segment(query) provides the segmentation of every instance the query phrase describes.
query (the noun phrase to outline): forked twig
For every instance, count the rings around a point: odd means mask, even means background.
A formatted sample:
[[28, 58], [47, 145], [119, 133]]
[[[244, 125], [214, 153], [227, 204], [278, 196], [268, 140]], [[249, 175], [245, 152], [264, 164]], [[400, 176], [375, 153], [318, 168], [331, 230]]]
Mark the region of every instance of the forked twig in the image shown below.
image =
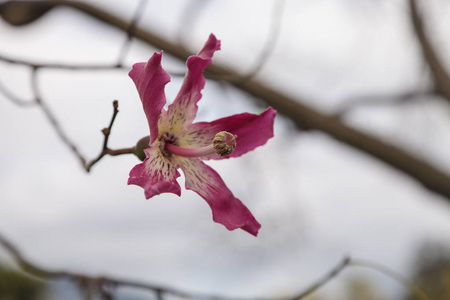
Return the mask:
[[110, 123], [108, 127], [103, 129], [102, 132], [104, 136], [104, 140], [101, 152], [96, 158], [89, 162], [83, 165], [88, 173], [94, 165], [99, 161], [106, 155], [116, 156], [124, 154], [130, 154], [134, 153], [134, 147], [115, 150], [109, 149], [108, 146], [109, 137], [116, 117], [119, 111], [118, 108], [118, 101], [114, 99], [113, 104], [113, 114]]

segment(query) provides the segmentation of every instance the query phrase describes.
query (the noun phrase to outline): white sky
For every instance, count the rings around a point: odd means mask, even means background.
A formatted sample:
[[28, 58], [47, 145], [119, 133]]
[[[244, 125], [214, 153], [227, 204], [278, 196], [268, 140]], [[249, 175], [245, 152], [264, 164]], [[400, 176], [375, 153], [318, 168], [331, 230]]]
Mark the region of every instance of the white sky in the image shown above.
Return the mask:
[[[346, 255], [374, 260], [405, 274], [409, 273], [417, 246], [427, 240], [445, 241], [450, 233], [450, 206], [438, 196], [427, 191], [406, 176], [347, 146], [317, 132], [297, 133], [281, 115], [276, 118], [276, 137], [265, 146], [238, 159], [207, 163], [216, 169], [236, 196], [246, 204], [263, 226], [257, 239], [241, 231], [229, 232], [211, 221], [210, 209], [198, 195], [183, 189], [181, 198], [164, 194], [146, 202], [141, 188], [126, 185], [129, 170], [139, 161], [133, 156], [106, 157], [86, 175], [74, 157], [59, 140], [39, 108], [19, 108], [0, 95], [0, 230], [21, 248], [26, 255], [43, 266], [62, 268], [94, 274], [106, 274], [160, 283], [199, 292], [224, 294], [232, 296], [275, 296], [295, 292], [322, 275]], [[258, 77], [290, 94], [304, 98], [309, 104], [326, 111], [333, 111], [343, 99], [360, 95], [400, 91], [417, 86], [423, 76], [415, 43], [411, 36], [401, 0], [388, 4], [357, 4], [353, 1], [303, 1], [287, 1], [283, 16], [281, 34], [275, 51]], [[39, 83], [45, 98], [71, 137], [88, 158], [96, 156], [102, 144], [101, 129], [109, 123], [112, 99], [118, 99], [120, 111], [110, 139], [111, 148], [128, 147], [147, 134], [147, 126], [135, 88], [125, 71], [93, 72], [47, 70], [42, 72]], [[13, 29], [0, 20], [0, 55], [46, 62], [89, 63], [111, 62], [116, 59], [124, 35], [76, 12], [58, 9], [32, 26]], [[182, 37], [195, 52], [213, 31], [222, 41], [222, 50], [216, 56], [217, 61], [244, 70], [251, 69], [269, 28], [273, 1], [203, 1], [205, 6]], [[450, 171], [448, 156], [450, 127], [448, 106], [431, 100], [406, 106], [356, 109], [347, 116], [348, 122], [398, 144]], [[209, 120], [245, 111], [260, 112], [261, 108], [239, 92], [208, 81], [200, 105], [198, 120]], [[171, 38], [177, 38], [181, 13], [188, 1], [150, 1], [140, 24]], [[29, 72], [21, 67], [0, 63], [0, 81], [22, 97], [30, 97]], [[347, 278], [363, 276], [373, 280], [383, 295], [401, 291], [397, 284], [370, 271], [361, 272], [350, 269], [339, 279], [324, 288], [322, 293], [329, 293]], [[124, 17], [131, 17], [137, 1], [99, 1], [90, 1]], [[128, 63], [147, 60], [154, 50], [136, 41], [127, 59]], [[181, 83], [181, 78], [173, 78], [166, 89], [167, 99], [173, 99]], [[183, 69], [184, 65], [165, 55], [163, 62], [169, 71]], [[434, 25], [439, 36], [443, 35], [442, 24], [436, 21]]]

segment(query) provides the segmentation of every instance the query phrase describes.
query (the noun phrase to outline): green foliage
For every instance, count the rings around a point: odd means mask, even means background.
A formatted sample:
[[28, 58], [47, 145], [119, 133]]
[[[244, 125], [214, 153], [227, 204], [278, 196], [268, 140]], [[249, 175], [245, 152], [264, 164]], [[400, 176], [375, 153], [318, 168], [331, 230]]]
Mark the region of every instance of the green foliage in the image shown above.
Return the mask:
[[42, 293], [45, 286], [43, 282], [33, 279], [27, 276], [22, 273], [12, 270], [0, 264], [0, 300], [30, 300], [37, 299], [38, 295]]

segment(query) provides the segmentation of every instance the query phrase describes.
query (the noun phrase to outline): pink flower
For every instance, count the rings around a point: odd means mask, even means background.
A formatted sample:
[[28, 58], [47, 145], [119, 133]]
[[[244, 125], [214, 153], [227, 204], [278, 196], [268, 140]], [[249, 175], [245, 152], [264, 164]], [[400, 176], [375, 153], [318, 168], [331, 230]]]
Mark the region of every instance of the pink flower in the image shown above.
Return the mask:
[[153, 54], [147, 63], [136, 63], [129, 74], [135, 84], [142, 102], [150, 130], [149, 148], [144, 150], [146, 157], [143, 163], [137, 165], [131, 170], [128, 183], [143, 187], [147, 199], [159, 194], [167, 192], [181, 196], [181, 189], [175, 178], [180, 176], [178, 168], [183, 170], [186, 179], [185, 188], [194, 191], [204, 198], [211, 208], [214, 221], [223, 225], [229, 230], [240, 228], [256, 236], [261, 226], [244, 204], [231, 193], [217, 172], [202, 162], [202, 160], [238, 157], [266, 143], [269, 138], [273, 137], [273, 125], [276, 111], [270, 107], [260, 115], [245, 113], [223, 118], [210, 122], [193, 123], [198, 108], [196, 103], [202, 98], [201, 91], [206, 83], [202, 72], [211, 63], [214, 52], [220, 49], [220, 43], [212, 33], [203, 48], [196, 56], [189, 57], [187, 61], [188, 71], [181, 88], [173, 103], [169, 105], [167, 111], [163, 108], [166, 103], [164, 87], [170, 80], [170, 76], [161, 66], [162, 52]]

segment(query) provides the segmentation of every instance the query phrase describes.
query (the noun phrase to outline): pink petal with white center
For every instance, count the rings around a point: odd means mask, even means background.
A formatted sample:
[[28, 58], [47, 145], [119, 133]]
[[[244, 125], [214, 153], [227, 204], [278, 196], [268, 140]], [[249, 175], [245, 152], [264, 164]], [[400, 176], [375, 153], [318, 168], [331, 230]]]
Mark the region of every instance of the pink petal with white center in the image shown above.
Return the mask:
[[252, 214], [244, 204], [238, 199], [234, 197], [221, 178], [213, 169], [206, 165], [197, 158], [190, 159], [177, 157], [180, 166], [185, 174], [186, 182], [186, 188], [194, 191], [204, 198], [209, 205], [212, 211], [214, 221], [223, 225], [229, 230], [234, 230], [239, 228], [255, 236], [256, 237], [261, 226], [256, 220]]
[[185, 135], [180, 141], [180, 145], [191, 148], [205, 146], [211, 143], [214, 138], [215, 134], [221, 131], [226, 131], [238, 136], [236, 137], [236, 148], [230, 155], [224, 156], [220, 156], [214, 153], [201, 159], [220, 159], [240, 156], [254, 149], [259, 146], [264, 145], [268, 140], [274, 136], [273, 130], [276, 111], [270, 107], [265, 111], [259, 115], [247, 113], [239, 114], [219, 119], [212, 122], [201, 122], [192, 124]]
[[129, 73], [129, 75], [134, 82], [138, 91], [147, 119], [150, 130], [150, 144], [152, 144], [158, 136], [158, 120], [166, 101], [164, 90], [165, 85], [170, 81], [170, 75], [162, 68], [161, 63], [162, 51], [159, 53], [154, 53], [147, 63], [138, 63], [134, 64], [132, 69]]
[[203, 75], [203, 72], [206, 67], [212, 63], [212, 58], [215, 51], [220, 50], [220, 41], [212, 34], [211, 34], [204, 46], [196, 56], [188, 57], [187, 64], [188, 71], [181, 88], [173, 103], [168, 107], [169, 117], [174, 131], [181, 130], [187, 124], [191, 124], [195, 118], [198, 108], [197, 103], [202, 97], [201, 92], [205, 84], [205, 79]]
[[158, 144], [157, 146], [146, 149], [144, 151], [147, 157], [143, 163], [137, 165], [131, 170], [129, 175], [128, 184], [138, 185], [144, 189], [146, 198], [148, 199], [156, 195], [167, 192], [169, 193], [173, 193], [179, 196], [181, 195], [181, 189], [176, 180], [180, 175], [175, 165], [171, 163], [171, 161], [162, 155]]

